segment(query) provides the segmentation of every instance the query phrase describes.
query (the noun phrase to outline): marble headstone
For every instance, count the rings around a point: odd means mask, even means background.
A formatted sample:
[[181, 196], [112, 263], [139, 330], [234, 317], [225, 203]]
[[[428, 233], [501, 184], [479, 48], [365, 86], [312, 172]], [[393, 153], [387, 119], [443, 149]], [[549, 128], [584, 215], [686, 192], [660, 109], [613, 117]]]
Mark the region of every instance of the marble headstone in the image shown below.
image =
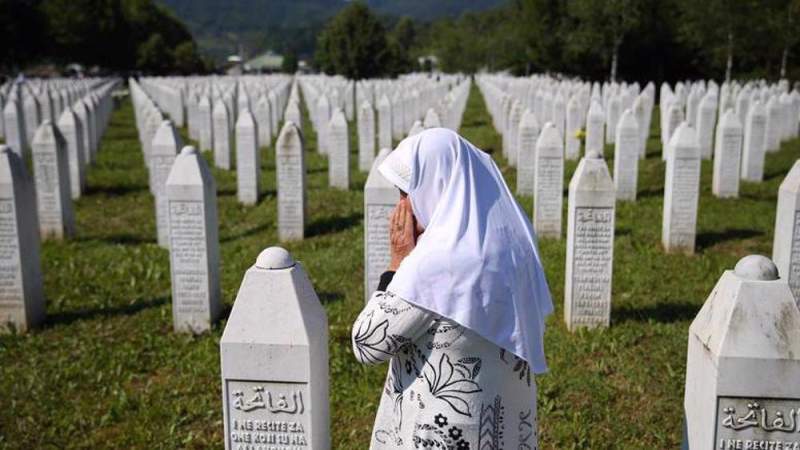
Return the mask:
[[536, 142], [535, 161], [534, 192], [533, 225], [538, 237], [542, 238], [561, 239], [564, 173], [563, 142], [558, 128], [552, 122], [546, 122]]
[[365, 260], [364, 265], [365, 293], [365, 302], [369, 299], [377, 287], [381, 274], [389, 268], [390, 260], [389, 219], [400, 197], [398, 188], [385, 179], [378, 170], [378, 167], [384, 159], [390, 153], [390, 149], [382, 149], [378, 155], [368, 176], [364, 189], [364, 246]]
[[10, 98], [6, 103], [3, 112], [3, 116], [5, 136], [5, 142], [15, 152], [22, 157], [27, 154], [28, 148], [28, 144], [27, 133], [25, 125], [24, 115], [21, 107], [16, 99]]
[[341, 109], [336, 108], [333, 112], [329, 123], [327, 127], [329, 162], [328, 166], [329, 170], [329, 186], [331, 187], [345, 190], [349, 188], [350, 171], [349, 133], [345, 115]]
[[280, 241], [303, 239], [306, 216], [306, 190], [304, 148], [302, 134], [299, 128], [291, 121], [285, 121], [277, 140], [276, 147], [276, 164], [278, 216], [278, 233]]
[[83, 132], [83, 126], [78, 117], [74, 112], [71, 107], [67, 107], [62, 113], [58, 122], [58, 127], [62, 133], [67, 144], [67, 149], [70, 174], [70, 190], [72, 199], [79, 199], [85, 186], [85, 170], [86, 162], [84, 159], [85, 154]]
[[781, 279], [788, 282], [796, 300], [800, 303], [800, 161], [798, 159], [780, 186], [777, 205], [773, 249], [773, 259], [777, 267]]
[[580, 156], [580, 141], [577, 135], [581, 128], [581, 105], [577, 95], [573, 95], [567, 104], [566, 117], [566, 124], [565, 143], [566, 147], [565, 152], [565, 158], [568, 160], [577, 160]]
[[741, 178], [747, 181], [760, 182], [763, 178], [763, 173], [766, 150], [766, 113], [762, 102], [755, 102], [750, 107], [747, 116], [747, 121], [745, 125], [741, 167]]
[[247, 205], [257, 204], [259, 192], [260, 159], [259, 144], [259, 126], [249, 110], [243, 108], [239, 113], [235, 128], [236, 140], [237, 196], [240, 203]]
[[359, 145], [358, 150], [359, 160], [359, 170], [364, 171], [368, 171], [372, 165], [375, 155], [376, 134], [375, 129], [375, 113], [373, 107], [368, 101], [364, 101], [361, 105], [357, 115], [358, 127], [358, 139]]
[[700, 174], [700, 153], [695, 132], [685, 121], [675, 130], [669, 144], [664, 193], [662, 236], [662, 244], [667, 252], [679, 251], [690, 254], [694, 253], [699, 196]]
[[536, 148], [540, 130], [540, 126], [532, 110], [526, 108], [520, 120], [518, 129], [517, 146], [518, 153], [517, 160], [517, 194], [531, 196], [534, 194], [534, 189], [536, 162]]
[[616, 129], [614, 163], [614, 182], [616, 189], [616, 199], [632, 201], [636, 200], [638, 176], [639, 146], [641, 141], [638, 123], [634, 114], [630, 109], [626, 109], [620, 118]]
[[604, 124], [605, 118], [603, 109], [599, 102], [593, 101], [589, 109], [586, 121], [586, 152], [593, 151], [599, 152], [602, 156], [604, 149]]
[[171, 120], [164, 120], [155, 133], [151, 147], [152, 151], [149, 161], [150, 167], [150, 185], [155, 201], [155, 212], [158, 244], [164, 248], [169, 248], [169, 219], [168, 200], [166, 194], [166, 182], [178, 153], [182, 146], [181, 139]]
[[738, 197], [739, 189], [740, 170], [743, 136], [743, 130], [737, 115], [733, 109], [728, 109], [722, 116], [716, 130], [713, 166], [712, 194], [721, 198], [733, 198]]
[[230, 170], [232, 166], [231, 163], [231, 131], [230, 126], [231, 120], [229, 116], [230, 113], [227, 106], [223, 100], [219, 99], [214, 104], [212, 117], [214, 126], [213, 133], [214, 162], [216, 167], [226, 170]]
[[50, 121], [46, 119], [37, 130], [32, 141], [33, 159], [33, 167], [40, 235], [43, 239], [50, 238], [61, 239], [70, 236], [74, 233], [74, 218], [71, 197], [67, 143], [58, 128]]
[[383, 94], [378, 102], [378, 144], [379, 148], [392, 148], [392, 111], [391, 104], [387, 96]]

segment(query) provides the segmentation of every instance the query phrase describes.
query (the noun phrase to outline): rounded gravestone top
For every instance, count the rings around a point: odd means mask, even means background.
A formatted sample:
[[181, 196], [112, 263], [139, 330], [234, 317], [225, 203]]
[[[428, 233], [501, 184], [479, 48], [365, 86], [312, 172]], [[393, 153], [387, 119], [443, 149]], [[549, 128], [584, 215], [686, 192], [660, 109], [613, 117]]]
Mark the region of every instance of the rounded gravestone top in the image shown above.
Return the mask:
[[197, 149], [193, 146], [186, 146], [181, 150], [180, 155], [192, 155], [197, 154]]
[[596, 150], [592, 149], [592, 150], [587, 151], [585, 157], [588, 159], [602, 159], [602, 156], [600, 152]]
[[295, 265], [295, 262], [288, 251], [281, 247], [274, 246], [264, 249], [258, 256], [255, 265], [257, 268], [273, 270], [290, 268]]
[[735, 274], [744, 279], [760, 281], [770, 281], [778, 279], [778, 269], [772, 260], [764, 256], [758, 255], [749, 255], [739, 260], [734, 269]]

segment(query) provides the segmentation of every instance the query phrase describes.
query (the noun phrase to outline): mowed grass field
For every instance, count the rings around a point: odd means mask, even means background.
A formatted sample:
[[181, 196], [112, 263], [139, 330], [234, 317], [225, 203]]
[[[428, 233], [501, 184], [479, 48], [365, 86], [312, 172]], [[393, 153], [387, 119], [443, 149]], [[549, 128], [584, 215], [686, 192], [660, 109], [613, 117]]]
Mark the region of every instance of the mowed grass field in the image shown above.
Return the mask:
[[[67, 242], [43, 242], [42, 260], [48, 315], [45, 325], [28, 334], [0, 336], [0, 449], [121, 448], [132, 449], [223, 448], [219, 341], [226, 319], [202, 336], [178, 335], [172, 332], [168, 251], [157, 247], [153, 202], [128, 100], [113, 115], [96, 163], [89, 171], [87, 193], [75, 204], [78, 234]], [[740, 199], [718, 200], [711, 195], [711, 162], [703, 161], [696, 255], [666, 255], [660, 245], [664, 173], [655, 112], [647, 159], [641, 162], [637, 203], [617, 203], [613, 282], [612, 323], [610, 329], [568, 333], [562, 321], [566, 238], [540, 241], [541, 252], [557, 312], [549, 319], [545, 345], [551, 372], [538, 377], [540, 445], [547, 449], [676, 448], [680, 445], [687, 327], [724, 270], [732, 268], [740, 257], [753, 253], [771, 255], [777, 188], [800, 152], [800, 141], [792, 141], [767, 158], [764, 183], [743, 183]], [[366, 449], [387, 366], [363, 367], [356, 363], [350, 348], [350, 326], [363, 305], [363, 185], [367, 176], [355, 170], [357, 141], [351, 133], [353, 175], [349, 192], [327, 188], [327, 160], [316, 153], [314, 136], [307, 119], [304, 128], [307, 155], [309, 216], [305, 240], [284, 245], [304, 266], [328, 314], [330, 330], [330, 390], [332, 443], [334, 449]], [[243, 275], [263, 248], [277, 244], [274, 152], [272, 146], [262, 149], [262, 198], [256, 207], [239, 206], [235, 194], [235, 172], [214, 170], [218, 192], [222, 289], [227, 318]], [[493, 127], [480, 92], [473, 86], [460, 132], [475, 144], [494, 155], [513, 191], [516, 173], [501, 156], [501, 139]], [[577, 162], [566, 162], [565, 191], [574, 170]], [[520, 202], [530, 214], [533, 199], [522, 197]], [[609, 146], [606, 156], [612, 168], [613, 151]]]

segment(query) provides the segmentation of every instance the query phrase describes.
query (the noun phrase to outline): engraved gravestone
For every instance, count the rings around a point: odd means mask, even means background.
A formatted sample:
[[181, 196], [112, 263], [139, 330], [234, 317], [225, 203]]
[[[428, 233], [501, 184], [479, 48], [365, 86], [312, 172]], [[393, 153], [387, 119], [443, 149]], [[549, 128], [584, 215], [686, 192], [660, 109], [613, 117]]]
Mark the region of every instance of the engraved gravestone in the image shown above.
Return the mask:
[[620, 118], [622, 106], [620, 95], [614, 95], [608, 100], [608, 104], [606, 113], [606, 142], [610, 144], [615, 144], [616, 140], [616, 133], [618, 122]]
[[606, 164], [598, 152], [592, 150], [581, 160], [569, 186], [565, 302], [565, 319], [568, 329], [572, 331], [579, 327], [607, 327], [610, 323], [611, 296], [615, 211], [615, 189]]
[[220, 352], [225, 442], [225, 450], [330, 450], [328, 352], [328, 327], [326, 314], [301, 264], [294, 261], [287, 251], [278, 247], [270, 247], [261, 252], [245, 274], [220, 342]]
[[633, 112], [629, 109], [626, 109], [620, 118], [617, 127], [615, 141], [614, 166], [614, 182], [616, 190], [616, 198], [619, 200], [627, 200], [632, 201], [636, 200], [637, 190], [640, 135], [638, 124]]
[[284, 122], [293, 122], [298, 128], [302, 129], [302, 118], [298, 101], [294, 99], [290, 99], [287, 105], [284, 116]]
[[12, 150], [22, 157], [27, 154], [28, 148], [27, 141], [27, 133], [25, 127], [24, 115], [16, 98], [10, 98], [6, 103], [3, 112], [3, 116], [5, 135], [5, 142], [9, 145]]
[[212, 104], [210, 99], [206, 94], [200, 97], [198, 108], [199, 124], [199, 139], [200, 149], [204, 151], [213, 149], [214, 141], [213, 131], [214, 129], [214, 124], [212, 110]]
[[51, 237], [56, 239], [60, 239], [70, 236], [74, 233], [74, 219], [70, 191], [69, 164], [67, 152], [67, 144], [57, 127], [53, 125], [51, 121], [46, 120], [38, 128], [32, 142], [33, 158], [33, 167], [40, 235], [44, 239]]
[[364, 101], [361, 105], [357, 117], [358, 126], [359, 158], [359, 170], [364, 171], [368, 171], [372, 165], [375, 155], [375, 145], [376, 141], [375, 128], [375, 113], [371, 105], [368, 101]]
[[800, 161], [798, 159], [780, 186], [777, 205], [773, 249], [773, 259], [778, 269], [780, 278], [788, 282], [796, 300], [800, 303]]
[[337, 108], [333, 112], [327, 128], [328, 143], [327, 150], [329, 154], [329, 186], [331, 187], [345, 190], [349, 188], [350, 174], [349, 168], [350, 164], [349, 139], [349, 134], [348, 127], [344, 113], [341, 109]]
[[258, 144], [265, 146], [269, 146], [273, 135], [271, 128], [272, 119], [272, 115], [268, 98], [262, 94], [257, 100], [254, 113], [258, 132]]
[[83, 127], [79, 119], [71, 107], [66, 107], [62, 113], [58, 122], [58, 127], [62, 133], [67, 144], [67, 148], [70, 176], [70, 190], [72, 199], [79, 199], [85, 186], [85, 169]]
[[303, 239], [306, 216], [306, 193], [304, 148], [303, 143], [302, 133], [292, 121], [286, 121], [283, 125], [276, 144], [276, 163], [278, 218], [278, 233], [280, 241]]
[[536, 163], [536, 150], [537, 140], [539, 136], [540, 126], [533, 111], [526, 108], [520, 120], [518, 130], [517, 149], [518, 147], [517, 166], [517, 194], [532, 196], [534, 193], [534, 186]]
[[725, 271], [689, 328], [684, 405], [685, 416], [683, 450], [704, 449], [729, 450], [760, 449], [800, 449], [800, 386], [797, 382], [800, 377], [800, 314], [785, 279], [779, 279], [775, 265], [767, 257], [752, 255], [740, 260], [733, 271]]
[[35, 326], [43, 320], [45, 315], [45, 302], [42, 281], [40, 257], [40, 248], [33, 182], [28, 175], [24, 163], [20, 157], [6, 145], [0, 145], [0, 332], [7, 331], [12, 328], [18, 331], [24, 331]]
[[181, 139], [171, 120], [164, 120], [153, 137], [151, 155], [149, 159], [150, 171], [150, 189], [154, 196], [157, 237], [158, 244], [165, 249], [169, 247], [169, 221], [168, 200], [165, 192], [166, 182], [178, 152], [182, 147]]
[[[84, 156], [83, 158], [85, 163], [88, 164], [93, 161], [93, 155], [91, 147], [91, 135], [90, 137], [91, 130], [90, 126], [91, 116], [88, 107], [81, 101], [74, 102], [74, 110], [82, 127], [82, 134], [84, 142], [83, 145]], [[145, 159], [149, 156], [145, 153]]]
[[503, 141], [504, 149], [504, 153], [507, 158], [509, 165], [513, 167], [517, 166], [518, 149], [517, 144], [519, 130], [519, 126], [523, 110], [521, 102], [517, 101], [513, 101], [506, 124], [506, 128], [504, 132], [504, 137]]
[[568, 160], [577, 160], [580, 156], [580, 141], [577, 135], [581, 128], [581, 104], [577, 95], [573, 95], [570, 99], [567, 105], [566, 115], [565, 152], [565, 158]]
[[760, 182], [763, 178], [763, 173], [766, 148], [766, 113], [763, 104], [757, 101], [750, 106], [747, 117], [747, 121], [745, 125], [744, 138], [741, 167], [741, 178], [747, 181]]
[[240, 203], [247, 205], [253, 205], [257, 203], [259, 191], [260, 157], [258, 135], [258, 125], [248, 109], [240, 110], [236, 126], [237, 196]]
[[378, 100], [378, 144], [379, 148], [392, 148], [392, 111], [391, 104], [387, 96], [385, 94]]
[[666, 169], [663, 210], [662, 243], [667, 252], [678, 251], [690, 254], [694, 253], [699, 195], [700, 173], [700, 159], [699, 148], [694, 130], [684, 122], [675, 131], [670, 141]]
[[662, 120], [664, 127], [662, 131], [662, 160], [666, 161], [671, 150], [670, 143], [673, 135], [684, 119], [682, 110], [679, 104], [672, 100], [668, 105], [666, 118]]
[[737, 198], [739, 191], [739, 179], [741, 155], [743, 138], [743, 131], [737, 115], [733, 109], [728, 109], [721, 118], [716, 131], [713, 167], [712, 192], [715, 196], [722, 198]]
[[701, 100], [697, 113], [697, 121], [696, 131], [700, 150], [701, 158], [706, 160], [711, 159], [714, 137], [715, 136], [714, 129], [715, 123], [717, 119], [717, 97], [713, 92], [709, 92]]
[[589, 109], [586, 121], [586, 152], [593, 151], [599, 152], [602, 156], [604, 149], [604, 121], [605, 121], [603, 109], [599, 102], [593, 100]]
[[97, 140], [95, 119], [96, 111], [92, 103], [88, 96], [85, 97], [77, 102], [84, 107], [86, 120], [82, 122], [87, 133], [84, 133], [86, 150], [88, 150], [89, 158], [89, 162], [94, 162], [96, 158]]
[[777, 97], [772, 95], [766, 103], [766, 121], [765, 132], [766, 152], [771, 153], [778, 150], [780, 146], [780, 139], [779, 134], [781, 118], [781, 107]]
[[221, 312], [221, 296], [219, 278], [219, 250], [215, 182], [203, 158], [194, 147], [185, 146], [176, 158], [167, 180], [165, 189], [168, 201], [169, 227], [169, 243], [172, 291], [173, 324], [176, 332], [200, 333], [208, 330]]
[[231, 169], [231, 136], [229, 111], [227, 106], [222, 99], [218, 99], [214, 104], [212, 116], [213, 118], [213, 139], [214, 161], [216, 167], [227, 170]]
[[316, 115], [317, 119], [316, 128], [317, 137], [316, 141], [317, 145], [317, 149], [320, 154], [324, 154], [328, 153], [328, 128], [332, 113], [330, 104], [325, 94], [320, 94], [317, 100], [316, 109]]
[[379, 172], [378, 167], [389, 153], [391, 149], [382, 149], [378, 155], [368, 176], [364, 189], [364, 250], [365, 255], [364, 270], [365, 287], [364, 294], [367, 302], [377, 287], [381, 274], [389, 268], [390, 258], [389, 223], [390, 216], [400, 197], [398, 189]]
[[564, 167], [563, 146], [559, 130], [550, 122], [546, 122], [536, 143], [535, 160], [534, 193], [533, 225], [538, 237], [545, 238], [560, 239], [562, 222], [563, 188]]

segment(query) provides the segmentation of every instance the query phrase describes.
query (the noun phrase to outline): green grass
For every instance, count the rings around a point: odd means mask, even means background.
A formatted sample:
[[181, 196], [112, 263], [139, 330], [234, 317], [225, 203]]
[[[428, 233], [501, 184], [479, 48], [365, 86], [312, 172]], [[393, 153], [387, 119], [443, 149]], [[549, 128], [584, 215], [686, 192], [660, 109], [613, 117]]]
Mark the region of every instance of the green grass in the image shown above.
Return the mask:
[[[42, 448], [221, 448], [223, 440], [218, 344], [225, 320], [200, 337], [172, 333], [168, 252], [156, 246], [153, 205], [128, 101], [114, 113], [96, 164], [89, 172], [87, 194], [76, 203], [78, 236], [66, 242], [44, 242], [42, 256], [48, 316], [45, 325], [29, 334], [0, 336], [0, 449]], [[763, 184], [743, 183], [740, 200], [720, 200], [710, 196], [711, 164], [704, 161], [698, 225], [698, 250], [696, 256], [666, 255], [660, 247], [664, 166], [655, 132], [648, 145], [648, 159], [640, 164], [639, 201], [617, 205], [612, 318], [611, 329], [568, 333], [562, 319], [565, 241], [541, 240], [541, 252], [556, 306], [545, 339], [551, 372], [538, 378], [541, 448], [676, 448], [680, 442], [687, 328], [722, 272], [747, 253], [771, 254], [777, 186], [800, 153], [800, 140], [784, 145], [779, 153], [768, 155]], [[302, 261], [328, 314], [330, 327], [331, 427], [335, 449], [366, 449], [387, 367], [361, 367], [350, 351], [350, 326], [363, 304], [362, 189], [366, 176], [358, 172], [353, 152], [351, 191], [338, 191], [327, 188], [327, 160], [315, 152], [315, 139], [306, 115], [309, 218], [306, 240], [285, 245], [295, 258]], [[274, 155], [272, 149], [263, 149], [262, 198], [255, 207], [239, 206], [235, 196], [235, 172], [217, 171], [223, 301], [230, 308], [244, 273], [264, 247], [277, 244]], [[516, 175], [500, 156], [500, 142], [477, 89], [472, 90], [461, 131], [468, 139], [496, 156], [513, 190]], [[565, 187], [577, 164], [567, 162]], [[525, 209], [531, 213], [531, 198], [520, 198]], [[351, 148], [358, 146], [351, 126]]]

